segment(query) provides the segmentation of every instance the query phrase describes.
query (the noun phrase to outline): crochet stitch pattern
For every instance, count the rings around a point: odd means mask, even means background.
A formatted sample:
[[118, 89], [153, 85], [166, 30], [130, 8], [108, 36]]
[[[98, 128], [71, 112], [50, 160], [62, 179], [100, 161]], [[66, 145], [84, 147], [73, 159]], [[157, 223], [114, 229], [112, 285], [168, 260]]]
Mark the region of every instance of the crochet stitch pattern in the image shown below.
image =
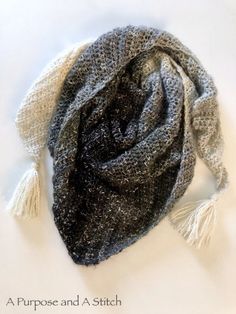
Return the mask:
[[[53, 113], [47, 115], [49, 126], [47, 142], [53, 161], [54, 172], [53, 179], [53, 211], [55, 223], [71, 257], [75, 263], [86, 265], [97, 264], [131, 245], [146, 234], [166, 216], [174, 227], [183, 235], [187, 242], [198, 247], [209, 242], [215, 223], [216, 215], [215, 202], [227, 184], [227, 174], [222, 162], [222, 141], [215, 85], [194, 54], [172, 35], [165, 31], [143, 26], [128, 26], [115, 29], [101, 36], [82, 51], [71, 66], [63, 82]], [[185, 192], [193, 178], [196, 158], [196, 154], [203, 160], [216, 179], [216, 193], [208, 199], [190, 204], [183, 208], [174, 208], [175, 204]]]

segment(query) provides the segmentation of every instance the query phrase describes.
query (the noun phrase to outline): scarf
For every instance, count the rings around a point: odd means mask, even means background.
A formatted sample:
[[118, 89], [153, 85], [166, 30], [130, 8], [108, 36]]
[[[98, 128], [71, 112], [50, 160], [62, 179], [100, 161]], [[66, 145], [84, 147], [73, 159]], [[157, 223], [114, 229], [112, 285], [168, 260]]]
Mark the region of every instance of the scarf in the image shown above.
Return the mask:
[[[53, 160], [53, 205], [52, 210], [56, 226], [69, 254], [75, 263], [85, 265], [96, 264], [123, 250], [145, 235], [167, 215], [172, 226], [185, 238], [188, 243], [197, 247], [208, 244], [216, 221], [216, 201], [227, 185], [227, 174], [222, 162], [222, 140], [215, 86], [212, 79], [191, 51], [172, 35], [165, 31], [147, 27], [129, 26], [115, 29], [101, 36], [92, 43], [74, 46], [57, 57], [43, 72], [30, 89], [17, 112], [16, 124], [24, 144], [33, 161], [32, 167], [27, 171], [18, 185], [8, 207], [13, 215], [25, 217], [37, 216], [40, 206], [39, 168], [43, 148], [47, 145]], [[183, 195], [193, 179], [196, 157], [200, 157], [215, 177], [217, 191], [207, 199], [189, 203], [182, 207], [174, 206]]]

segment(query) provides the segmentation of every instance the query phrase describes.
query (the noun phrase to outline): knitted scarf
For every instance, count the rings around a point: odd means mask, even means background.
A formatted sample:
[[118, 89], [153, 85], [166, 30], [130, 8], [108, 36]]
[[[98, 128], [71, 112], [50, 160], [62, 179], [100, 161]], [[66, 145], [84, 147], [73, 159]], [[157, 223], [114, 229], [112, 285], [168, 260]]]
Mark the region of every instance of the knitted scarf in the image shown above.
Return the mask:
[[[26, 217], [36, 216], [40, 207], [38, 170], [42, 151], [46, 142], [53, 160], [53, 212], [55, 223], [71, 257], [75, 263], [87, 265], [96, 264], [121, 251], [145, 235], [167, 215], [172, 225], [183, 235], [187, 242], [198, 247], [208, 243], [215, 223], [216, 213], [215, 202], [227, 183], [227, 174], [222, 162], [222, 140], [216, 95], [216, 89], [212, 80], [195, 56], [182, 43], [169, 33], [153, 28], [128, 26], [123, 28], [117, 28], [103, 35], [92, 43], [80, 46], [76, 45], [55, 59], [44, 71], [28, 92], [18, 112], [16, 121], [19, 132], [27, 150], [35, 162], [24, 176], [18, 186], [9, 205], [11, 212], [16, 215]], [[173, 207], [189, 186], [194, 174], [196, 154], [203, 160], [216, 179], [216, 192], [207, 199], [187, 204], [183, 208]]]

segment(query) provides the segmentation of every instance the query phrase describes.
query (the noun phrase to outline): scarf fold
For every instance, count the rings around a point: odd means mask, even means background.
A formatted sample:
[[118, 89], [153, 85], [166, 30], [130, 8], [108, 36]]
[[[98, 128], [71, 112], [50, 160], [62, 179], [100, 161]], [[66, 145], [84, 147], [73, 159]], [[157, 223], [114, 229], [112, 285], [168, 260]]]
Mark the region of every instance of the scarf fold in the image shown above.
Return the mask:
[[[80, 54], [76, 53], [68, 67], [57, 88], [57, 97], [53, 99], [53, 111], [47, 112], [47, 124], [43, 125], [43, 139], [41, 143], [45, 144], [45, 132], [48, 131], [47, 144], [53, 160], [54, 173], [53, 177], [54, 201], [52, 208], [56, 225], [70, 255], [75, 263], [87, 265], [96, 264], [123, 250], [146, 234], [167, 215], [171, 223], [184, 237], [189, 243], [198, 247], [209, 242], [216, 220], [215, 202], [227, 184], [227, 174], [222, 162], [222, 140], [215, 86], [212, 79], [207, 73], [192, 52], [171, 34], [154, 28], [129, 26], [121, 28], [117, 28], [103, 35], [84, 49]], [[188, 204], [182, 208], [174, 208], [175, 204], [185, 192], [193, 178], [196, 157], [196, 153], [205, 163], [216, 179], [216, 193], [208, 199]], [[25, 121], [22, 111], [17, 115]], [[30, 101], [32, 110], [37, 106]], [[48, 83], [44, 81], [46, 91]], [[39, 149], [40, 153], [43, 145]]]

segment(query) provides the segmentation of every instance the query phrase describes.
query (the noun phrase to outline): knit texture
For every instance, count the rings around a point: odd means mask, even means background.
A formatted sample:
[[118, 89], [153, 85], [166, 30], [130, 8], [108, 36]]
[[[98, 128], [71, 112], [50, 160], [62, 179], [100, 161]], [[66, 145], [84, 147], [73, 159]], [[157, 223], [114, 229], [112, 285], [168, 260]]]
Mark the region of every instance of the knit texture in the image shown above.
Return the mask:
[[[98, 263], [119, 252], [133, 243], [143, 236], [171, 211], [175, 203], [184, 193], [193, 178], [196, 152], [216, 177], [217, 191], [221, 191], [227, 183], [227, 175], [222, 163], [222, 142], [216, 97], [216, 89], [212, 80], [195, 56], [182, 43], [169, 33], [152, 28], [127, 26], [123, 28], [118, 28], [101, 36], [85, 50], [76, 60], [65, 79], [53, 118], [50, 123], [48, 147], [53, 158], [54, 172], [53, 179], [54, 197], [53, 212], [56, 225], [69, 252], [75, 263], [89, 265]], [[209, 207], [204, 204], [197, 209], [187, 222], [196, 227], [194, 233], [182, 223], [182, 218], [186, 222], [186, 212], [170, 216], [170, 220], [190, 242], [195, 243], [199, 236], [199, 226], [206, 226], [202, 219], [201, 211], [208, 215]], [[211, 216], [215, 216], [211, 206]]]
[[56, 105], [62, 85], [68, 72], [77, 58], [87, 46], [89, 44], [81, 45], [77, 44], [72, 47], [62, 52], [51, 62], [47, 66], [42, 72], [37, 80], [33, 84], [23, 100], [16, 116], [16, 125], [25, 147], [30, 156], [37, 162], [40, 158], [42, 150], [46, 143], [49, 123], [51, 119], [53, 111]]
[[8, 210], [15, 216], [19, 216], [25, 218], [30, 218], [38, 216], [40, 208], [40, 175], [39, 170], [42, 151], [46, 144], [49, 124], [63, 83], [69, 70], [77, 58], [87, 46], [89, 44], [76, 44], [62, 52], [46, 66], [40, 75], [32, 85], [23, 100], [17, 112], [16, 121], [16, 127], [27, 152], [32, 159], [32, 165], [24, 174], [16, 188], [12, 197], [7, 206]]

